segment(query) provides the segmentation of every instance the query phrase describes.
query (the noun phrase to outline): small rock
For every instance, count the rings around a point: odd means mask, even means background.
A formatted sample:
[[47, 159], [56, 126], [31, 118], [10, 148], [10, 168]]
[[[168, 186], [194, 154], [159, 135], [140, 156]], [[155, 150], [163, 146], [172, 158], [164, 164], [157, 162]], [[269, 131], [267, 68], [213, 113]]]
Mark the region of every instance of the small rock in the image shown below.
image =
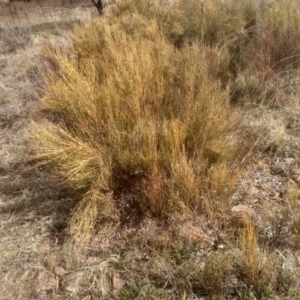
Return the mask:
[[126, 283], [123, 279], [121, 279], [118, 273], [115, 273], [113, 276], [113, 288], [117, 291], [121, 290], [122, 288]]
[[232, 207], [231, 211], [230, 222], [233, 226], [238, 227], [242, 227], [246, 226], [250, 223], [252, 223], [256, 224], [258, 221], [258, 217], [255, 211], [251, 208], [241, 204]]
[[61, 267], [57, 266], [54, 266], [53, 271], [54, 274], [61, 277], [67, 274], [68, 272]]
[[83, 272], [79, 271], [81, 272], [76, 272], [69, 275], [65, 277], [64, 282], [63, 282], [67, 290], [73, 293], [75, 293], [78, 291], [79, 287], [80, 284], [83, 277]]
[[295, 162], [295, 159], [291, 157], [289, 158], [285, 158], [284, 160], [287, 164], [291, 164]]
[[41, 292], [55, 289], [57, 286], [57, 281], [53, 275], [47, 274], [39, 284], [36, 290], [38, 293]]
[[275, 200], [280, 200], [280, 193], [278, 192], [276, 192], [274, 196], [271, 198]]

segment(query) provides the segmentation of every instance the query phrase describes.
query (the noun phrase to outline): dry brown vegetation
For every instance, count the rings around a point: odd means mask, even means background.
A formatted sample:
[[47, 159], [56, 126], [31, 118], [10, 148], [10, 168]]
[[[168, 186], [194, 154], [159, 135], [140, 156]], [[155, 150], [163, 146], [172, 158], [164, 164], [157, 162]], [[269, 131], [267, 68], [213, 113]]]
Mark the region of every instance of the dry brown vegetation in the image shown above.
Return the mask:
[[[238, 112], [230, 106], [230, 97], [228, 91], [222, 89], [220, 84], [211, 73], [210, 49], [194, 44], [179, 50], [167, 42], [160, 32], [158, 24], [154, 22], [150, 23], [141, 16], [125, 16], [119, 24], [107, 24], [106, 20], [98, 19], [84, 28], [75, 30], [73, 37], [72, 59], [48, 49], [49, 60], [56, 63], [48, 77], [48, 84], [43, 102], [43, 108], [56, 114], [59, 123], [51, 124], [37, 124], [35, 132], [40, 143], [37, 144], [38, 158], [53, 163], [58, 169], [60, 176], [74, 188], [81, 191], [84, 195], [72, 220], [71, 230], [76, 235], [90, 234], [97, 220], [97, 212], [99, 209], [105, 218], [113, 216], [121, 198], [133, 197], [132, 205], [142, 213], [164, 218], [168, 218], [177, 213], [186, 213], [190, 210], [197, 214], [205, 211], [214, 218], [215, 210], [228, 202], [234, 189], [237, 170], [233, 165], [245, 143], [242, 138], [238, 139], [233, 136], [239, 129], [241, 122]], [[128, 25], [138, 29], [135, 34], [124, 31]], [[216, 202], [218, 197], [220, 204], [214, 207], [208, 202]], [[215, 195], [215, 200], [211, 201], [212, 191]], [[145, 31], [150, 36], [144, 37]]]
[[[240, 1], [164, 1], [159, 4], [144, 0], [118, 0], [103, 17], [76, 24], [73, 31], [66, 31], [66, 23], [55, 23], [55, 32], [48, 23], [42, 27], [5, 27], [0, 33], [1, 42], [5, 47], [0, 60], [1, 80], [1, 139], [4, 146], [1, 152], [1, 222], [0, 299], [298, 299], [300, 295], [300, 222], [299, 115], [298, 84], [300, 27], [298, 1]], [[30, 282], [34, 283], [30, 289], [24, 289]]]

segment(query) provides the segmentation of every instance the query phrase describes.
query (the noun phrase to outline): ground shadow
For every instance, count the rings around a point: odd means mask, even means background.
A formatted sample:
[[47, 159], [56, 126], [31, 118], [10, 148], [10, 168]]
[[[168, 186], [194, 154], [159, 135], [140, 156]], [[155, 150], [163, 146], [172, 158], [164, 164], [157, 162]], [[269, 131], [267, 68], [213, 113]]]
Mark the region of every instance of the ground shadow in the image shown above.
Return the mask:
[[16, 222], [22, 224], [27, 222], [31, 222], [38, 219], [51, 220], [51, 222], [44, 222], [47, 227], [48, 235], [51, 235], [63, 242], [68, 237], [67, 228], [73, 210], [77, 202], [78, 197], [75, 192], [67, 188], [45, 168], [35, 166], [35, 163], [29, 160], [22, 160], [11, 166], [9, 170], [1, 169], [0, 193], [3, 199], [0, 209], [0, 214], [12, 215], [17, 216]]

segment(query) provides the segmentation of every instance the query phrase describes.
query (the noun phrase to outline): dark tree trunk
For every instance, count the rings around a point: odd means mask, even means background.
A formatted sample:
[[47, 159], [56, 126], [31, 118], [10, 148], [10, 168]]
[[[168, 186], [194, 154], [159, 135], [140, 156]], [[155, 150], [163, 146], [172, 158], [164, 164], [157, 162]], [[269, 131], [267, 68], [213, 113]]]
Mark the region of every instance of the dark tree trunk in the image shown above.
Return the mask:
[[93, 4], [94, 4], [98, 11], [99, 15], [101, 15], [103, 10], [104, 6], [102, 2], [102, 0], [92, 0]]

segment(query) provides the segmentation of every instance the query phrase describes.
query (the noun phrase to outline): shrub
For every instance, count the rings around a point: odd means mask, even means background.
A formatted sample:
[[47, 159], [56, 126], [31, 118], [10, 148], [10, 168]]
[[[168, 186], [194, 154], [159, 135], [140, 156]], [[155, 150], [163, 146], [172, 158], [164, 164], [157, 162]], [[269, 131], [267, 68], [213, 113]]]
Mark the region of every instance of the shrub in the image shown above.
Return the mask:
[[[295, 85], [295, 81], [298, 76], [298, 72], [300, 59], [299, 52], [299, 5], [298, 1], [290, 0], [287, 6], [286, 2], [280, 1], [269, 3], [262, 1], [256, 9], [256, 12], [252, 22], [253, 26], [248, 28], [246, 40], [237, 39], [238, 44], [242, 51], [241, 56], [233, 55], [230, 64], [236, 66], [235, 69], [230, 69], [231, 73], [236, 79], [232, 83], [233, 98], [239, 101], [245, 100], [248, 102], [257, 103], [274, 106], [280, 106], [282, 102], [288, 99], [290, 86]], [[241, 78], [246, 78], [246, 79], [241, 86]], [[228, 47], [233, 47], [231, 43]]]
[[[227, 209], [236, 182], [237, 166], [234, 162], [243, 155], [247, 147], [235, 135], [241, 123], [239, 112], [231, 107], [228, 90], [224, 90], [212, 71], [214, 66], [218, 64], [214, 50], [195, 42], [178, 49], [163, 36], [157, 21], [145, 19], [141, 14], [124, 15], [111, 23], [98, 19], [74, 30], [72, 55], [48, 48], [48, 58], [54, 68], [48, 73], [48, 84], [42, 106], [55, 114], [57, 122], [42, 120], [36, 125], [34, 133], [38, 140], [37, 155], [41, 160], [55, 166], [55, 171], [83, 196], [71, 221], [71, 233], [83, 235], [90, 233], [99, 215], [105, 220], [116, 217], [117, 209], [130, 205], [138, 206], [144, 212], [167, 219], [174, 213], [186, 213], [190, 211], [206, 212], [213, 218]], [[214, 204], [212, 198], [218, 203], [228, 203], [224, 206]]]
[[228, 286], [229, 278], [233, 270], [233, 259], [231, 254], [221, 253], [215, 253], [207, 258], [203, 269], [200, 275], [199, 280], [201, 284], [201, 288], [208, 294], [210, 299], [224, 299], [226, 293], [226, 289]]

